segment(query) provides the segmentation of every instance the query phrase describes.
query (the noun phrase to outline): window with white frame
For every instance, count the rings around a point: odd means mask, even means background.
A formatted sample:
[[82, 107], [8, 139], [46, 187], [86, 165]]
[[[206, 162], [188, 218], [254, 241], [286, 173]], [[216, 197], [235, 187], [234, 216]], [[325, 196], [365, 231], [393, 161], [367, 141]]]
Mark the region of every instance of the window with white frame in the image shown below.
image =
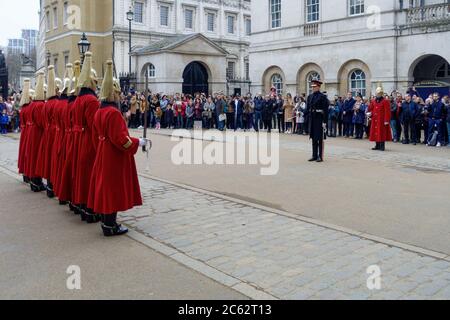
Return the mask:
[[47, 10], [46, 15], [46, 30], [47, 32], [50, 31], [51, 20], [50, 19], [50, 14]]
[[161, 5], [160, 8], [160, 25], [163, 26], [169, 26], [169, 7], [167, 6]]
[[149, 64], [147, 67], [147, 77], [150, 78], [155, 78], [156, 76], [156, 69], [154, 65], [153, 64]]
[[235, 17], [231, 15], [228, 15], [227, 18], [227, 32], [230, 34], [234, 34], [235, 30]]
[[364, 12], [364, 0], [350, 0], [350, 4], [349, 2], [350, 7], [349, 9], [350, 15], [356, 15], [363, 14]]
[[210, 32], [214, 32], [215, 30], [215, 14], [211, 12], [207, 13], [207, 31]]
[[249, 80], [250, 78], [250, 66], [248, 61], [246, 61], [245, 64], [245, 70], [246, 80]]
[[270, 0], [270, 14], [271, 24], [271, 28], [280, 28], [281, 26], [281, 0]]
[[144, 5], [144, 4], [145, 3], [136, 1], [135, 3], [134, 1], [134, 22], [139, 23], [143, 23]]
[[64, 2], [63, 11], [64, 9], [63, 16], [63, 21], [64, 25], [67, 25], [68, 21], [68, 3], [66, 2]]
[[307, 86], [308, 95], [312, 93], [313, 92], [312, 87], [312, 82], [315, 81], [320, 81], [321, 79], [320, 73], [313, 71], [309, 73], [307, 77], [307, 82], [308, 88]]
[[66, 53], [64, 56], [64, 64], [66, 67], [69, 62], [69, 55]]
[[230, 79], [234, 79], [235, 77], [235, 62], [233, 61], [229, 61], [227, 65], [227, 78]]
[[189, 8], [186, 8], [184, 12], [185, 20], [185, 28], [191, 30], [193, 29], [194, 14], [194, 10]]
[[444, 63], [437, 71], [436, 76], [436, 78], [445, 78], [450, 77], [450, 65], [448, 63]]
[[274, 74], [273, 76], [272, 74], [271, 80], [272, 88], [273, 86], [276, 90], [276, 92], [278, 95], [283, 93], [283, 80], [280, 74]]
[[366, 94], [366, 77], [365, 73], [361, 70], [358, 69], [351, 72], [349, 78], [350, 88], [349, 88], [355, 97], [357, 94], [361, 94], [363, 96], [367, 95]]
[[56, 29], [57, 29], [58, 25], [58, 11], [56, 7], [54, 7], [53, 10], [53, 28]]
[[246, 17], [245, 20], [245, 31], [246, 35], [251, 35], [251, 21], [250, 17]]
[[315, 22], [319, 21], [319, 17], [320, 17], [319, 13], [320, 7], [320, 1], [318, 0], [307, 0], [306, 3], [307, 22]]

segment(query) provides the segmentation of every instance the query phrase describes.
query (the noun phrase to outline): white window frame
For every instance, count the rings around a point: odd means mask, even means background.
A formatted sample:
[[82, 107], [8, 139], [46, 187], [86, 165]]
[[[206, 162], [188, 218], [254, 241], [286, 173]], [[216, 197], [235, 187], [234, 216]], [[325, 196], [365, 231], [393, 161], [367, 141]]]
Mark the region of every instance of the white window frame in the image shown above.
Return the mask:
[[236, 62], [234, 61], [228, 61], [227, 63], [227, 67], [226, 74], [228, 79], [234, 79], [236, 74]]
[[[320, 0], [307, 0], [305, 1], [306, 7], [305, 13], [306, 15], [306, 22], [309, 23], [315, 23], [320, 21]], [[311, 10], [316, 9], [315, 12]]]
[[[170, 5], [166, 4], [161, 4], [159, 7], [159, 25], [162, 27], [170, 27]], [[162, 24], [163, 20], [163, 16], [162, 15], [163, 11], [162, 10], [163, 8], [167, 9], [167, 23], [166, 25]]]
[[269, 0], [269, 5], [270, 25], [270, 29], [276, 29], [281, 28], [281, 11], [282, 9], [281, 4], [281, 0]]
[[349, 16], [354, 16], [363, 15], [365, 12], [365, 5], [364, 0], [349, 0]]
[[[216, 19], [217, 13], [214, 12], [206, 11], [206, 31], [212, 33], [216, 32]], [[209, 20], [211, 16], [212, 18], [212, 30], [210, 30], [210, 23], [211, 21]]]
[[359, 69], [354, 69], [356, 70], [351, 71], [349, 75], [349, 90], [355, 97], [358, 92], [363, 96], [366, 96], [367, 90], [367, 76], [363, 70]]
[[[236, 34], [236, 16], [232, 14], [227, 14], [226, 16], [226, 20], [227, 34], [231, 34], [232, 35]], [[232, 23], [232, 32], [230, 32], [230, 20]]]
[[46, 32], [49, 32], [51, 28], [51, 24], [50, 11], [47, 11], [46, 14]]
[[246, 36], [250, 36], [251, 34], [252, 27], [251, 22], [251, 18], [248, 16], [247, 15], [244, 19], [245, 34]]
[[58, 27], [58, 9], [57, 7], [53, 7], [53, 11], [52, 9], [53, 15], [53, 29], [57, 29]]
[[277, 93], [278, 94], [276, 95], [283, 94], [283, 86], [284, 88], [283, 77], [278, 73], [276, 73], [272, 75], [270, 81], [272, 87], [275, 87]]
[[[195, 8], [189, 7], [185, 7], [184, 10], [184, 28], [187, 30], [194, 30], [195, 28]], [[188, 22], [188, 15], [187, 17], [188, 12], [191, 12], [192, 16], [191, 17], [191, 24], [190, 28], [187, 24]]]
[[64, 26], [68, 25], [68, 3], [67, 1], [63, 3], [63, 24]]
[[[134, 4], [133, 10], [134, 14], [134, 18], [133, 22], [139, 24], [144, 24], [145, 18], [145, 3], [142, 1], [135, 1]], [[135, 18], [140, 15], [138, 15], [136, 9], [138, 4], [142, 6], [141, 15], [141, 21], [139, 21]]]
[[147, 77], [150, 79], [155, 79], [156, 77], [156, 66], [155, 68], [154, 64], [151, 63], [147, 65]]

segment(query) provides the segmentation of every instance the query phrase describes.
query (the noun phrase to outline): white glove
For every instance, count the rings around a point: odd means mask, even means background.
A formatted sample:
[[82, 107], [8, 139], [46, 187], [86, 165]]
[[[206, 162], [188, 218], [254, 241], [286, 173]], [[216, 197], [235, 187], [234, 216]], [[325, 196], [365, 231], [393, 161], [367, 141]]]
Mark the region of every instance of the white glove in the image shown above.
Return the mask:
[[139, 146], [142, 147], [147, 145], [147, 139], [141, 138], [139, 140]]

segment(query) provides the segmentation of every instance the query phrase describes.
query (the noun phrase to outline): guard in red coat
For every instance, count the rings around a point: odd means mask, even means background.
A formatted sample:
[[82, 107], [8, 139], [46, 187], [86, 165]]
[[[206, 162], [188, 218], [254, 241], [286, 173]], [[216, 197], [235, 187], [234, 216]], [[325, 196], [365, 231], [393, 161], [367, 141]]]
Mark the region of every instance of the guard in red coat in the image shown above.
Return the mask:
[[62, 118], [64, 123], [65, 133], [61, 146], [61, 150], [60, 159], [62, 168], [60, 176], [57, 182], [58, 197], [61, 202], [69, 202], [70, 209], [76, 214], [80, 214], [78, 208], [73, 205], [72, 200], [73, 190], [72, 186], [73, 182], [73, 161], [74, 157], [73, 130], [73, 120], [76, 106], [75, 102], [77, 97], [78, 92], [77, 85], [81, 70], [80, 62], [75, 60], [74, 64], [73, 77], [70, 85], [68, 103], [62, 112]]
[[134, 207], [142, 205], [142, 201], [134, 156], [140, 146], [144, 146], [148, 143], [146, 139], [138, 139], [130, 137], [125, 121], [120, 111], [120, 86], [117, 81], [113, 80], [113, 62], [108, 60], [101, 92], [101, 106], [94, 118], [92, 137], [96, 152], [96, 156], [91, 179], [88, 206], [96, 212], [102, 214], [102, 229], [105, 236], [112, 236], [124, 234], [129, 230], [118, 224], [116, 220], [118, 211], [125, 211]]
[[45, 74], [41, 71], [37, 73], [35, 96], [33, 101], [29, 106], [30, 110], [28, 112], [29, 117], [27, 117], [27, 139], [25, 149], [25, 159], [24, 174], [30, 178], [30, 187], [33, 192], [40, 192], [45, 190], [45, 187], [42, 181], [42, 177], [37, 173], [36, 166], [37, 161], [40, 150], [41, 139], [43, 134], [44, 128], [42, 117], [42, 110], [45, 104], [44, 78]]
[[24, 79], [23, 88], [20, 103], [20, 110], [19, 114], [21, 135], [20, 138], [18, 160], [18, 168], [19, 174], [23, 174], [23, 180], [25, 183], [29, 183], [29, 178], [24, 174], [25, 166], [25, 149], [27, 137], [27, 125], [26, 127], [27, 119], [27, 114], [29, 109], [28, 107], [31, 102], [30, 87], [30, 79]]
[[47, 100], [42, 111], [42, 118], [44, 129], [41, 141], [40, 150], [37, 162], [36, 169], [38, 174], [47, 181], [46, 188], [48, 198], [53, 198], [54, 194], [52, 180], [50, 179], [51, 171], [51, 162], [53, 145], [55, 137], [54, 114], [56, 104], [59, 102], [59, 92], [61, 85], [61, 80], [56, 79], [54, 67], [52, 65], [48, 67], [48, 74], [47, 79], [48, 83], [47, 94]]
[[371, 118], [370, 141], [376, 142], [376, 146], [371, 150], [376, 150], [385, 151], [385, 141], [392, 141], [392, 135], [390, 125], [391, 112], [390, 109], [390, 103], [384, 96], [383, 88], [380, 85], [376, 90], [376, 98], [371, 101], [369, 108], [369, 113]]
[[[65, 127], [63, 119], [63, 112], [68, 105], [68, 96], [70, 84], [73, 77], [73, 64], [67, 64], [65, 73], [63, 81], [63, 86], [60, 97], [58, 102], [55, 106], [54, 115], [55, 137], [52, 150], [51, 165], [51, 174], [50, 179], [53, 183], [53, 188], [55, 195], [59, 197], [59, 178], [62, 174], [63, 160], [61, 156], [62, 152], [62, 143], [64, 139], [65, 131]], [[60, 200], [60, 205], [66, 205], [68, 201]]]
[[81, 209], [81, 219], [89, 223], [96, 223], [102, 219], [99, 215], [94, 214], [93, 208], [87, 206], [90, 189], [90, 181], [95, 158], [95, 152], [92, 140], [92, 126], [94, 117], [100, 105], [99, 101], [96, 95], [97, 83], [97, 76], [95, 70], [92, 69], [92, 53], [87, 51], [78, 84], [80, 91], [77, 98], [73, 122], [74, 146], [74, 168], [73, 195], [73, 202], [77, 207]]

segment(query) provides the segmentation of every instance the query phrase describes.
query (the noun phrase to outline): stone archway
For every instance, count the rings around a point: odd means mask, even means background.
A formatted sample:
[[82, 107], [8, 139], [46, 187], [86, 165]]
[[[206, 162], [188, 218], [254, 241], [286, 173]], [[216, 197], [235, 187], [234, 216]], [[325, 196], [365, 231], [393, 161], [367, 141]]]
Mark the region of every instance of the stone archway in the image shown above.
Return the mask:
[[447, 94], [450, 88], [450, 63], [446, 59], [439, 55], [433, 54], [427, 54], [429, 55], [424, 55], [416, 59], [411, 65], [408, 72], [408, 79], [410, 80], [410, 84], [414, 84], [417, 90], [422, 97], [427, 97], [430, 93], [437, 92], [444, 95]]
[[262, 80], [264, 92], [263, 95], [269, 94], [270, 91], [273, 84], [272, 81], [275, 77], [281, 80], [282, 95], [285, 91], [286, 85], [286, 79], [285, 75], [283, 71], [280, 67], [276, 66], [272, 66], [268, 68], [267, 68], [265, 72], [263, 74]]
[[202, 63], [198, 61], [193, 61], [186, 66], [184, 70], [182, 75], [183, 79], [182, 92], [186, 94], [194, 95], [196, 93], [203, 93], [207, 95], [209, 94], [209, 75], [207, 67]]
[[338, 73], [338, 89], [340, 95], [344, 95], [351, 90], [350, 85], [350, 77], [353, 72], [359, 70], [365, 73], [365, 80], [366, 96], [370, 97], [372, 90], [372, 83], [371, 81], [372, 77], [371, 72], [367, 64], [362, 61], [357, 59], [353, 59], [348, 61], [342, 65]]
[[297, 88], [298, 94], [304, 94], [302, 93], [308, 94], [308, 89], [309, 85], [308, 80], [308, 76], [313, 75], [311, 74], [316, 73], [318, 74], [320, 79], [317, 79], [325, 83], [324, 73], [321, 67], [315, 63], [307, 63], [302, 66], [299, 70], [297, 74]]

